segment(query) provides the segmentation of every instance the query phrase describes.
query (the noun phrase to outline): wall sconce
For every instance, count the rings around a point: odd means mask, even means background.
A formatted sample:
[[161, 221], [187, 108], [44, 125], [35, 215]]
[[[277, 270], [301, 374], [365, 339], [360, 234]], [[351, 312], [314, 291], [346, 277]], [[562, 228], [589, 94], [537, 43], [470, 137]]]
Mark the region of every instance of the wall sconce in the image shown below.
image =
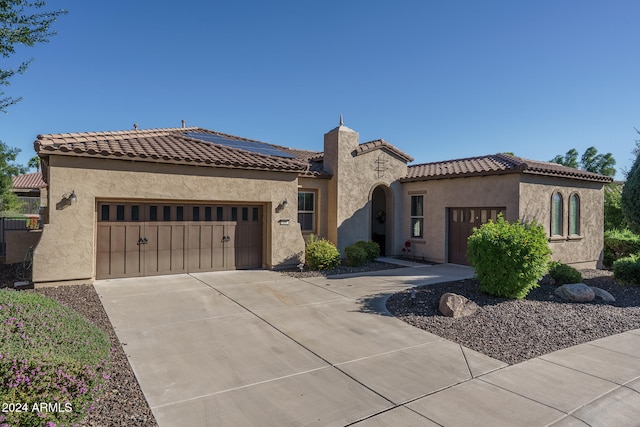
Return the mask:
[[285, 198], [276, 208], [276, 212], [281, 212], [288, 204], [288, 200], [286, 199]]
[[71, 190], [73, 191], [69, 193], [65, 193], [62, 197], [62, 198], [56, 205], [56, 209], [59, 210], [65, 209], [67, 207], [77, 202], [77, 195], [75, 194], [75, 190]]

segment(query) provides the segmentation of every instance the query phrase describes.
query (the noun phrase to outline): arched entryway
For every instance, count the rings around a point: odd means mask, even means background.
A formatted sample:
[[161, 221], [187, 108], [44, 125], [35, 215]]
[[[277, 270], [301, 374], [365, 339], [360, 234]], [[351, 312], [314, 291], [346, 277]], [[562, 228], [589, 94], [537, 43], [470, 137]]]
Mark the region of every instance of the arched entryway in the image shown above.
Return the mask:
[[392, 198], [390, 188], [383, 185], [378, 185], [373, 190], [371, 198], [371, 240], [379, 244], [381, 251], [381, 255], [386, 255], [391, 253], [391, 249], [389, 245], [391, 241], [390, 230], [391, 230]]

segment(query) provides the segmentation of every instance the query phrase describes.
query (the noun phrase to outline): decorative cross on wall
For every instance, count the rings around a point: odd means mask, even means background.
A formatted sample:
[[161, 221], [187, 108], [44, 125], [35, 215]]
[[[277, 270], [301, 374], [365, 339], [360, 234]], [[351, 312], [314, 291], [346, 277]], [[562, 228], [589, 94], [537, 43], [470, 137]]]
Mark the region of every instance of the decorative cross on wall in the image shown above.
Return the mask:
[[374, 169], [377, 173], [377, 177], [379, 178], [383, 177], [385, 172], [387, 169], [387, 160], [382, 153], [381, 153], [375, 161], [375, 165], [376, 164]]

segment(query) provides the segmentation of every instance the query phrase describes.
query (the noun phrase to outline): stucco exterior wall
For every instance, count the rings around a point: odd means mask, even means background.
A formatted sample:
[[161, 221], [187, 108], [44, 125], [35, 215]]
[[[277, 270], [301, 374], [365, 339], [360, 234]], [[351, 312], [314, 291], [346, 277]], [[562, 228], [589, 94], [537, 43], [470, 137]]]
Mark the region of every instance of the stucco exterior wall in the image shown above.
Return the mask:
[[325, 135], [324, 165], [326, 170], [333, 175], [328, 185], [329, 191], [327, 216], [328, 236], [344, 254], [344, 248], [358, 241], [371, 239], [371, 198], [374, 190], [379, 184], [388, 188], [389, 206], [393, 207], [387, 215], [387, 221], [395, 221], [397, 210], [393, 202], [402, 199], [397, 193], [400, 189], [399, 178], [406, 176], [407, 170], [406, 162], [392, 155], [383, 149], [376, 149], [356, 156], [354, 152], [358, 146], [358, 133], [344, 126], [340, 126]]
[[[604, 242], [604, 202], [603, 183], [598, 183], [523, 174], [521, 179], [520, 188], [521, 199], [520, 208], [520, 215], [523, 219], [530, 220], [535, 219], [544, 227], [549, 239], [549, 245], [553, 253], [553, 259], [573, 266], [577, 268], [595, 268], [601, 266], [601, 259]], [[551, 213], [552, 195], [557, 191], [563, 196], [563, 236], [551, 236]], [[580, 236], [570, 236], [568, 220], [569, 214], [569, 197], [573, 194], [578, 194], [580, 201]]]
[[[118, 199], [155, 200], [191, 202], [219, 201], [260, 203], [264, 205], [265, 236], [268, 246], [263, 257], [265, 268], [277, 267], [285, 263], [295, 263], [304, 251], [304, 244], [297, 220], [297, 174], [177, 165], [58, 156], [50, 156], [48, 171], [49, 193], [49, 218], [34, 254], [33, 282], [92, 280], [95, 276], [95, 243], [96, 199]], [[56, 204], [64, 194], [74, 190], [78, 202], [61, 210], [56, 210]], [[285, 199], [290, 202], [281, 212], [275, 212], [275, 207]], [[280, 225], [280, 219], [290, 219], [289, 225]]]
[[[434, 262], [441, 263], [447, 262], [448, 248], [448, 208], [481, 207], [506, 207], [505, 219], [512, 221], [518, 219], [519, 209], [519, 178], [516, 173], [507, 175], [475, 177], [408, 182], [403, 184], [402, 222], [403, 226], [400, 237], [393, 248], [393, 254], [400, 255], [403, 244], [407, 240], [412, 243], [412, 255]], [[410, 239], [410, 207], [411, 197], [415, 194], [424, 194], [424, 239]]]
[[[316, 193], [316, 204], [315, 209], [316, 213], [315, 224], [315, 235], [321, 238], [328, 239], [328, 207], [329, 179], [319, 178], [298, 177], [298, 191], [311, 191]], [[305, 239], [310, 233], [303, 232]]]

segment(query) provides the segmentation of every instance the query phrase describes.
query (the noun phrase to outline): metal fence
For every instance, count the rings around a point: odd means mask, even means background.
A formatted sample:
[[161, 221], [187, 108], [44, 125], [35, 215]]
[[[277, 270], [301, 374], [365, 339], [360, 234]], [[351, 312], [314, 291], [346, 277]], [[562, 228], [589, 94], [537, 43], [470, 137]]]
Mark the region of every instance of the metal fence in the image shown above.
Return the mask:
[[6, 231], [13, 230], [28, 230], [30, 218], [20, 217], [0, 217], [0, 256], [6, 256]]
[[21, 208], [20, 213], [27, 214], [39, 214], [39, 210], [41, 205], [41, 201], [40, 197], [25, 197], [19, 196], [18, 198], [22, 205]]

